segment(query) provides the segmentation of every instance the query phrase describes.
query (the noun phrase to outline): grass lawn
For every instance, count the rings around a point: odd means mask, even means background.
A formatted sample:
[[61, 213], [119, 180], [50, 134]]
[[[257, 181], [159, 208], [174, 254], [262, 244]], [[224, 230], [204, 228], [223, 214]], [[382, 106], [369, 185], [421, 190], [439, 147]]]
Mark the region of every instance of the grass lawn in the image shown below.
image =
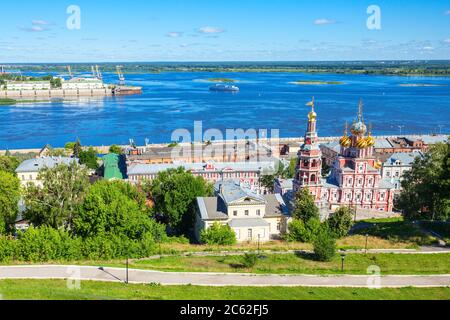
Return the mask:
[[429, 245], [437, 244], [437, 239], [427, 234], [421, 230], [419, 226], [409, 221], [406, 221], [402, 218], [389, 218], [387, 219], [371, 219], [358, 222], [354, 227], [353, 235], [364, 235], [368, 234], [369, 236], [374, 237], [388, 241], [392, 243], [408, 243], [412, 246]]
[[95, 300], [128, 299], [151, 300], [265, 300], [281, 299], [286, 300], [385, 300], [422, 299], [446, 300], [450, 299], [450, 288], [408, 288], [390, 289], [347, 288], [293, 287], [215, 287], [193, 286], [166, 286], [135, 284], [83, 281], [79, 290], [67, 288], [67, 282], [63, 280], [0, 280], [0, 293], [3, 299], [40, 300]]
[[[209, 256], [205, 257], [193, 256], [182, 257], [175, 256], [152, 259], [135, 260], [130, 263], [131, 268], [151, 269], [164, 271], [213, 272], [251, 272], [261, 274], [267, 273], [278, 274], [341, 274], [341, 257], [337, 254], [331, 262], [320, 262], [312, 260], [311, 254], [267, 254], [264, 259], [259, 259], [256, 265], [251, 269], [242, 268], [242, 256]], [[382, 274], [450, 274], [450, 254], [377, 254], [346, 254], [345, 264], [345, 274], [367, 274], [367, 267], [374, 265], [380, 266]], [[120, 266], [115, 263], [109, 266]]]
[[435, 232], [442, 237], [443, 237], [443, 240], [448, 244], [446, 245], [450, 245], [450, 224], [440, 221], [421, 221], [420, 223], [423, 227], [427, 229]]

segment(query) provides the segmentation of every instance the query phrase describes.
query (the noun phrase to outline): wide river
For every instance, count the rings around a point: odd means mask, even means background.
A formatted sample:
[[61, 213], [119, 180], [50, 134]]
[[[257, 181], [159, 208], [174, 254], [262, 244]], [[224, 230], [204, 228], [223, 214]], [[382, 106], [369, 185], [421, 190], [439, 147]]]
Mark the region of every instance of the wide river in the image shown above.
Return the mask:
[[[79, 137], [83, 145], [127, 144], [131, 137], [140, 145], [147, 139], [152, 143], [169, 142], [174, 129], [185, 128], [193, 133], [194, 121], [203, 121], [203, 130], [217, 128], [223, 132], [227, 129], [279, 129], [280, 137], [299, 136], [304, 135], [309, 107], [304, 105], [315, 95], [319, 136], [341, 135], [346, 121], [351, 122], [355, 118], [359, 99], [364, 99], [364, 120], [373, 124], [373, 135], [408, 133], [450, 133], [450, 77], [412, 77], [345, 75], [317, 75], [293, 73], [227, 73], [171, 72], [158, 74], [134, 74], [126, 75], [128, 85], [143, 86], [143, 94], [133, 96], [30, 103], [7, 106], [0, 106], [0, 149], [38, 148], [48, 143], [55, 147], [64, 146], [65, 142], [74, 140]], [[237, 79], [240, 92], [235, 94], [208, 91], [210, 84], [206, 79], [222, 77]], [[340, 81], [344, 84], [298, 85], [291, 83], [300, 80]], [[105, 73], [104, 80], [109, 83], [117, 82], [117, 75]]]

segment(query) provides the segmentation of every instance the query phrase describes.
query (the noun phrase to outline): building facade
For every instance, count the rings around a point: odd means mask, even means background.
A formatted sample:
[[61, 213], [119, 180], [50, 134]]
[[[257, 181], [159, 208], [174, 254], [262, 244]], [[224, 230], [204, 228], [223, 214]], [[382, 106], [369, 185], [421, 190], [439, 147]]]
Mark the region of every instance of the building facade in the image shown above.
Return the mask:
[[397, 192], [401, 190], [401, 183], [403, 174], [411, 169], [413, 163], [416, 158], [423, 158], [423, 153], [419, 151], [414, 152], [402, 153], [395, 153], [390, 156], [383, 164], [382, 169], [382, 178], [385, 179], [390, 180], [394, 187], [394, 190]]
[[8, 81], [7, 80], [6, 85], [7, 90], [15, 90], [19, 91], [24, 90], [50, 90], [51, 86], [50, 81]]
[[39, 180], [38, 177], [40, 171], [45, 168], [53, 168], [61, 164], [69, 165], [74, 162], [78, 163], [78, 159], [74, 158], [64, 157], [55, 157], [48, 156], [26, 160], [20, 164], [16, 170], [16, 173], [22, 185], [25, 186], [29, 183], [33, 184], [37, 186], [42, 186], [42, 181]]
[[382, 163], [374, 157], [374, 148], [375, 141], [364, 122], [362, 111], [362, 102], [360, 102], [358, 115], [351, 127], [351, 136], [347, 135], [347, 127], [344, 135], [340, 140], [340, 151], [333, 164], [331, 172], [327, 178], [322, 178], [322, 154], [317, 142], [317, 135], [316, 126], [317, 116], [312, 103], [312, 110], [308, 115], [308, 125], [304, 143], [300, 148], [294, 182], [294, 192], [301, 188], [308, 188], [315, 199], [316, 204], [321, 207], [326, 207], [332, 211], [341, 206], [350, 206], [362, 209], [391, 212], [393, 205], [393, 186], [388, 180], [382, 178], [380, 170]]
[[91, 89], [106, 89], [105, 85], [102, 80], [94, 78], [72, 78], [74, 79], [66, 80], [62, 79], [62, 89], [64, 90]]
[[258, 241], [265, 242], [270, 240], [279, 238], [286, 230], [289, 217], [287, 208], [281, 196], [272, 194], [268, 195], [259, 195], [233, 181], [222, 181], [215, 185], [216, 197], [198, 197], [196, 201], [197, 206], [195, 228], [195, 237], [200, 240], [201, 231], [210, 227], [215, 223], [219, 223], [224, 225], [228, 224], [235, 233], [238, 242], [247, 242]]
[[132, 183], [139, 183], [146, 180], [151, 180], [155, 179], [158, 173], [170, 169], [176, 169], [182, 166], [186, 171], [190, 171], [195, 176], [201, 176], [207, 181], [214, 183], [226, 180], [237, 180], [242, 185], [258, 193], [265, 193], [261, 187], [260, 180], [262, 174], [274, 172], [274, 162], [223, 162], [219, 163], [209, 162], [207, 163], [181, 163], [159, 164], [154, 164], [132, 163], [127, 165], [127, 172], [128, 180]]

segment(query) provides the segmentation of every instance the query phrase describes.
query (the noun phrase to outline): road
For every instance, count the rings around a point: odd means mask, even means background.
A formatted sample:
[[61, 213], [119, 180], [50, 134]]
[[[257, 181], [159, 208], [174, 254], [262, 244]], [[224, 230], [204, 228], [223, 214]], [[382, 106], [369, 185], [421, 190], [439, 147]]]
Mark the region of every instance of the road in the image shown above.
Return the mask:
[[[450, 286], [450, 275], [388, 275], [379, 277], [366, 275], [331, 275], [327, 276], [313, 275], [274, 275], [226, 273], [199, 273], [169, 272], [129, 269], [129, 283], [156, 283], [164, 285], [185, 285], [189, 284], [207, 286], [305, 286], [312, 287], [316, 286], [329, 287], [368, 287], [372, 285], [383, 287], [405, 287], [409, 286], [420, 287], [445, 287]], [[40, 266], [0, 266], [0, 279], [65, 279], [69, 278], [74, 279], [100, 281], [124, 281], [126, 277], [126, 271], [122, 268], [104, 268], [85, 266], [44, 265]]]

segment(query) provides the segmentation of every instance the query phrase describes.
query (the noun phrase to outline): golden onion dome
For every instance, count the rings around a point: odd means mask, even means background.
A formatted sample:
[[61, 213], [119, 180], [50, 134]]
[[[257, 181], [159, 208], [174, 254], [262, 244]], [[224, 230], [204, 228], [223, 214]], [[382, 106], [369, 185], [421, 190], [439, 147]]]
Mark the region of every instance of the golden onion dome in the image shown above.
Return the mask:
[[375, 139], [370, 135], [366, 138], [367, 144], [368, 145], [366, 146], [371, 147], [375, 145]]
[[340, 145], [344, 147], [349, 147], [351, 145], [351, 141], [350, 137], [346, 136], [345, 136], [340, 139]]
[[376, 169], [380, 169], [382, 166], [382, 162], [378, 159], [377, 159], [374, 164], [374, 168]]
[[360, 149], [363, 149], [367, 147], [367, 140], [364, 138], [360, 138], [356, 143], [356, 147]]
[[317, 116], [317, 115], [315, 111], [311, 111], [308, 115], [308, 119], [311, 120], [309, 121], [316, 120]]

